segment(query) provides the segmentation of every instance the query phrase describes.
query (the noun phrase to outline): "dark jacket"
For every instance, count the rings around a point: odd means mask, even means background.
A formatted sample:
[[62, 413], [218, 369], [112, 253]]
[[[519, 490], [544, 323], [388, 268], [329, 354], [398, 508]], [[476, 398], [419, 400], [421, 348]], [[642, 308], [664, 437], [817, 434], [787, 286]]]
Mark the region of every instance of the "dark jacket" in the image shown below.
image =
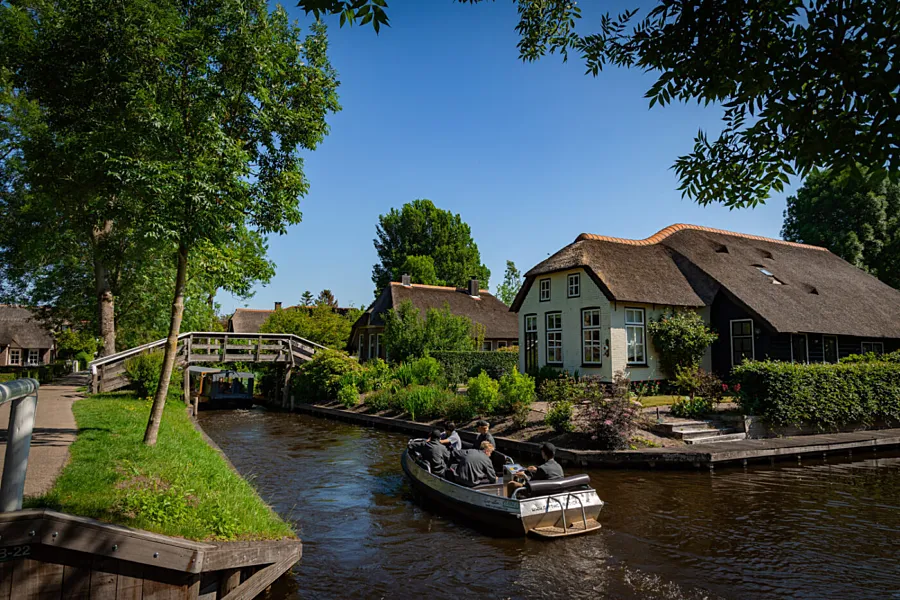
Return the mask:
[[459, 461], [455, 468], [456, 474], [455, 482], [471, 488], [482, 483], [494, 483], [497, 477], [490, 458], [483, 451], [472, 449], [461, 451]]
[[551, 458], [537, 468], [530, 479], [537, 480], [549, 480], [560, 479], [565, 477], [562, 467], [552, 458]]
[[479, 433], [474, 443], [473, 448], [476, 449], [480, 449], [481, 444], [484, 440], [490, 442], [493, 447], [496, 448], [496, 443], [493, 436], [489, 433]]
[[432, 473], [438, 476], [444, 476], [450, 457], [450, 452], [447, 447], [436, 440], [430, 441], [419, 440], [410, 443], [409, 448], [419, 453], [422, 457], [429, 465]]

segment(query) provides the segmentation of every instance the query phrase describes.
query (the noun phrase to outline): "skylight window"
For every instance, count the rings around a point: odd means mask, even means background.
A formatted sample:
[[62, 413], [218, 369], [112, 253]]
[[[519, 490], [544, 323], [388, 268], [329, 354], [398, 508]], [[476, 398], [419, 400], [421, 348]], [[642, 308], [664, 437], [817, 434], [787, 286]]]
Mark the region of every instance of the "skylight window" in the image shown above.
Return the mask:
[[752, 265], [756, 268], [763, 274], [770, 278], [772, 283], [778, 285], [783, 285], [783, 283], [775, 277], [773, 273], [763, 266], [761, 265]]

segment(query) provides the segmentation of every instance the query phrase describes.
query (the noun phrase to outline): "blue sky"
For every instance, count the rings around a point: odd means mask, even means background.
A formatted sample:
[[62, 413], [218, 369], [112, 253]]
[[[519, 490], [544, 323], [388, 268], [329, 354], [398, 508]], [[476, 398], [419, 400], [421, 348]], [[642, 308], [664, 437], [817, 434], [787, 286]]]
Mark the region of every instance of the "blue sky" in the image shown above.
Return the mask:
[[[671, 166], [677, 156], [690, 152], [697, 129], [718, 132], [720, 109], [686, 104], [649, 109], [643, 95], [655, 78], [635, 70], [609, 69], [596, 78], [584, 74], [584, 66], [574, 55], [567, 65], [555, 56], [527, 65], [518, 60], [515, 4], [504, 0], [471, 6], [444, 0], [390, 0], [391, 27], [376, 36], [371, 27], [338, 27], [337, 18], [329, 19], [330, 57], [340, 76], [342, 112], [330, 118], [331, 132], [319, 149], [305, 157], [305, 171], [311, 183], [310, 193], [301, 200], [304, 221], [270, 242], [270, 256], [277, 265], [276, 277], [247, 302], [220, 295], [223, 313], [240, 306], [268, 308], [276, 301], [295, 304], [304, 290], [332, 289], [341, 305], [368, 305], [374, 297], [371, 270], [377, 259], [373, 244], [378, 216], [415, 198], [429, 198], [439, 207], [459, 213], [469, 225], [491, 277], [492, 291], [501, 280], [507, 258], [524, 272], [584, 232], [643, 239], [671, 223], [684, 222], [779, 238], [786, 194], [775, 195], [761, 208], [730, 211], [720, 206], [701, 207], [681, 198]], [[600, 10], [591, 3], [579, 28], [596, 30]], [[311, 21], [291, 3], [287, 10], [304, 24]], [[603, 2], [603, 9], [618, 10], [617, 2]]]

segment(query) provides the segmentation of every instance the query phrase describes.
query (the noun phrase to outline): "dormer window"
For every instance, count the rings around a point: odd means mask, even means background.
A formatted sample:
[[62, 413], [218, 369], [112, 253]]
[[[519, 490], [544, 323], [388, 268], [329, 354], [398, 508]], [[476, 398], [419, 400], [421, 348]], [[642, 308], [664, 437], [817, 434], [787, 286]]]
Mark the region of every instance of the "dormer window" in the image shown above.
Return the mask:
[[783, 283], [775, 277], [773, 273], [763, 266], [761, 265], [752, 265], [755, 267], [763, 274], [771, 279], [771, 283], [778, 285], [783, 285]]

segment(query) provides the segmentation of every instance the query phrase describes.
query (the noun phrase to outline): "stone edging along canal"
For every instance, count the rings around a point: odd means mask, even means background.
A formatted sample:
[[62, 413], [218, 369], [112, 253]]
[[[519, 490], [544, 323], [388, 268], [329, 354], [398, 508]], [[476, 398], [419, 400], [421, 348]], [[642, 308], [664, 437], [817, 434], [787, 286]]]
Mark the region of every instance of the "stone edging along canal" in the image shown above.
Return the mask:
[[[900, 447], [900, 428], [867, 431], [801, 436], [789, 438], [756, 439], [672, 448], [653, 448], [642, 450], [604, 451], [557, 448], [556, 457], [561, 463], [585, 467], [644, 467], [693, 468], [741, 465], [763, 461], [768, 464], [781, 459], [819, 456], [829, 454], [874, 451]], [[433, 426], [402, 419], [363, 414], [308, 404], [294, 404], [293, 409], [302, 413], [416, 435], [427, 434]], [[495, 436], [499, 449], [506, 453], [540, 457], [540, 444]], [[477, 434], [460, 430], [461, 438], [472, 443]]]

